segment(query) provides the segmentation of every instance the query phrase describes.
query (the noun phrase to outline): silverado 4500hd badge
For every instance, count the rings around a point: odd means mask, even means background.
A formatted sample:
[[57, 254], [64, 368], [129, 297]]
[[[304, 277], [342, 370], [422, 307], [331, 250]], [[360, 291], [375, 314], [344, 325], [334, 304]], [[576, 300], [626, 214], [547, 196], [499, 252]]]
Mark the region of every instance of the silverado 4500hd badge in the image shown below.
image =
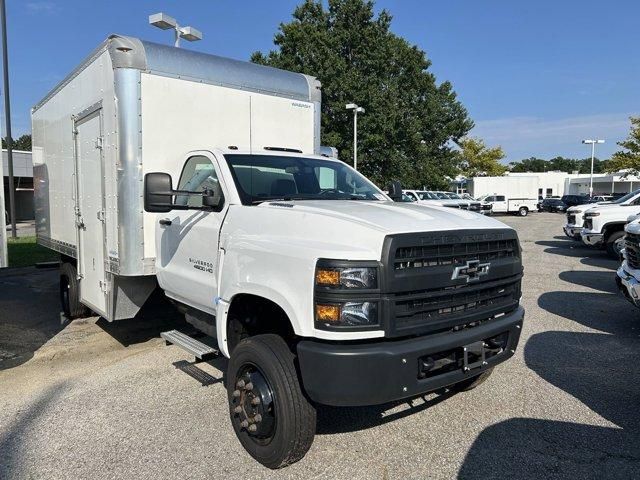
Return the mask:
[[212, 263], [189, 257], [189, 261], [193, 266], [193, 268], [200, 270], [207, 273], [213, 273], [213, 265]]

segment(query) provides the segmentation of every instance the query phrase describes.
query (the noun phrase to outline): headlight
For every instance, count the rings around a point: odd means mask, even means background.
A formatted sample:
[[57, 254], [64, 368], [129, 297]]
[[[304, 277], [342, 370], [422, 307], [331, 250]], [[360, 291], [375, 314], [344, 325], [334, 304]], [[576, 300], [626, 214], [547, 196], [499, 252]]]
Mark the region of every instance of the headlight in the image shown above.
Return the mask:
[[315, 286], [314, 305], [314, 319], [316, 328], [327, 330], [357, 330], [378, 328], [381, 322], [379, 315], [380, 290], [379, 281], [379, 263], [375, 261], [355, 261], [324, 259], [319, 259], [315, 269], [314, 282]]
[[600, 213], [598, 212], [588, 212], [584, 214], [585, 218], [590, 218], [595, 217], [600, 215]]
[[315, 282], [316, 286], [342, 289], [377, 289], [377, 267], [329, 267], [317, 266], [315, 276]]
[[315, 318], [316, 326], [321, 327], [361, 327], [374, 326], [378, 324], [378, 304], [375, 302], [364, 301], [364, 302], [319, 303], [315, 304]]

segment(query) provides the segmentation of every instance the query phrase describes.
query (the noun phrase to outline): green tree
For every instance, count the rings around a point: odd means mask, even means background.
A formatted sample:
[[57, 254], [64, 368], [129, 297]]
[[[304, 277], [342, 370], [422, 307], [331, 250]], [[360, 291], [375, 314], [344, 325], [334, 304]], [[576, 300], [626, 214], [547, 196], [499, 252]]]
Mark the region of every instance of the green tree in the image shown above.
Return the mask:
[[[12, 143], [12, 148], [15, 150], [32, 151], [32, 138], [30, 134], [25, 134], [16, 139], [18, 140], [14, 139]], [[5, 136], [2, 140], [2, 148], [5, 149], [7, 148], [7, 139]]]
[[456, 155], [458, 159], [458, 166], [462, 174], [468, 177], [483, 176], [499, 176], [503, 174], [507, 171], [507, 167], [499, 162], [505, 157], [504, 152], [500, 146], [494, 147], [487, 147], [481, 139], [477, 138], [466, 137], [459, 140], [458, 144], [460, 148]]
[[611, 158], [606, 164], [606, 171], [611, 172], [616, 172], [622, 170], [628, 169], [635, 173], [640, 172], [640, 117], [630, 117], [631, 124], [629, 136], [623, 141], [616, 143], [624, 149], [614, 153]]
[[345, 104], [353, 102], [365, 108], [366, 113], [358, 117], [358, 168], [381, 187], [393, 179], [399, 179], [405, 186], [416, 187], [423, 185], [440, 188], [447, 187], [446, 176], [456, 176], [456, 155], [450, 144], [465, 135], [474, 126], [448, 81], [438, 84], [429, 69], [431, 64], [423, 51], [390, 32], [391, 16], [385, 9], [375, 16], [373, 2], [361, 0], [329, 0], [327, 9], [321, 1], [307, 0], [294, 10], [292, 22], [281, 24], [274, 40], [277, 50], [265, 54], [257, 52], [252, 55], [253, 62], [316, 76], [323, 84], [322, 125], [322, 143], [337, 147], [343, 160], [350, 162], [352, 157], [353, 114], [345, 109]]
[[509, 170], [513, 172], [521, 173], [532, 172], [542, 172], [547, 171], [548, 167], [548, 162], [542, 159], [534, 157], [530, 157], [530, 158], [512, 162], [509, 163]]

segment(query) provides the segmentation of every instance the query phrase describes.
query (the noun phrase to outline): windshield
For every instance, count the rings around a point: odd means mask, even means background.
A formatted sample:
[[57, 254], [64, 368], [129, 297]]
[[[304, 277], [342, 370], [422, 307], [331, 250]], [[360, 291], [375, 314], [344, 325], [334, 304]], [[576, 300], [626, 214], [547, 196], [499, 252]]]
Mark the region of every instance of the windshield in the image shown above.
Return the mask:
[[436, 200], [439, 198], [431, 192], [427, 191], [419, 191], [421, 192], [417, 192], [421, 200]]
[[235, 184], [244, 205], [256, 204], [270, 200], [389, 200], [375, 186], [364, 177], [341, 162], [336, 161], [287, 156], [232, 154], [226, 154], [225, 157], [233, 176]]
[[445, 200], [450, 199], [444, 193], [440, 192], [435, 192], [435, 196], [436, 195], [438, 199], [443, 199]]
[[463, 198], [458, 195], [454, 193], [448, 193], [449, 198], [454, 199], [461, 199]]
[[627, 201], [633, 198], [637, 195], [640, 194], [640, 189], [637, 190], [632, 192], [631, 192], [616, 200], [612, 201], [612, 203], [617, 204], [625, 203]]

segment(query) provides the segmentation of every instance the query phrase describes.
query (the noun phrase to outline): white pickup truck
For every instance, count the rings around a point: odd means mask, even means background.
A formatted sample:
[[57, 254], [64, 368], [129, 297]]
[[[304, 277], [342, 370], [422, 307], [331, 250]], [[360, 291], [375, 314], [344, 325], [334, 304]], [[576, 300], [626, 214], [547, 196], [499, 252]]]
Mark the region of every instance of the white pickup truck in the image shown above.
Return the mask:
[[[521, 251], [516, 231], [500, 222], [468, 211], [411, 203], [397, 203], [350, 166], [320, 154], [320, 85], [314, 77], [113, 35], [32, 110], [38, 242], [62, 253], [60, 280], [63, 309], [69, 317], [85, 315], [88, 309], [110, 321], [131, 319], [158, 285], [190, 323], [211, 337], [209, 345], [175, 330], [162, 333], [163, 338], [200, 359], [219, 354], [229, 358], [226, 380], [231, 424], [242, 446], [259, 462], [273, 469], [302, 459], [312, 443], [316, 427], [316, 405], [363, 406], [409, 398], [439, 389], [468, 390], [488, 378], [494, 367], [515, 354], [525, 313], [520, 305], [522, 273]], [[400, 198], [399, 186], [394, 184], [390, 196]]]
[[[566, 212], [566, 224], [562, 227], [565, 235], [575, 240], [581, 240], [581, 234], [584, 224], [584, 214], [590, 209], [602, 205], [610, 205], [616, 203], [610, 200], [603, 201], [573, 206], [568, 208]], [[604, 198], [602, 195], [598, 198]]]
[[640, 189], [626, 195], [611, 203], [601, 205], [597, 205], [589, 209], [584, 212], [584, 223], [580, 234], [583, 242], [587, 245], [606, 249], [610, 256], [617, 259], [624, 245], [624, 228], [630, 215], [640, 213]]
[[629, 301], [640, 309], [640, 220], [636, 216], [631, 222], [626, 225], [625, 230], [626, 234], [624, 246], [622, 253], [623, 260], [622, 264], [617, 271], [616, 282], [620, 290]]
[[453, 208], [457, 208], [471, 211], [482, 214], [481, 203], [474, 200], [470, 200], [464, 199], [457, 195], [457, 194], [441, 192], [436, 192], [421, 190], [403, 190], [403, 193], [408, 196], [411, 200], [422, 204], [436, 206], [441, 206]]
[[480, 201], [491, 205], [491, 213], [512, 213], [521, 216], [527, 216], [532, 211], [537, 211], [537, 199], [517, 198], [507, 198], [506, 196], [494, 194], [495, 195], [486, 195], [477, 199]]

